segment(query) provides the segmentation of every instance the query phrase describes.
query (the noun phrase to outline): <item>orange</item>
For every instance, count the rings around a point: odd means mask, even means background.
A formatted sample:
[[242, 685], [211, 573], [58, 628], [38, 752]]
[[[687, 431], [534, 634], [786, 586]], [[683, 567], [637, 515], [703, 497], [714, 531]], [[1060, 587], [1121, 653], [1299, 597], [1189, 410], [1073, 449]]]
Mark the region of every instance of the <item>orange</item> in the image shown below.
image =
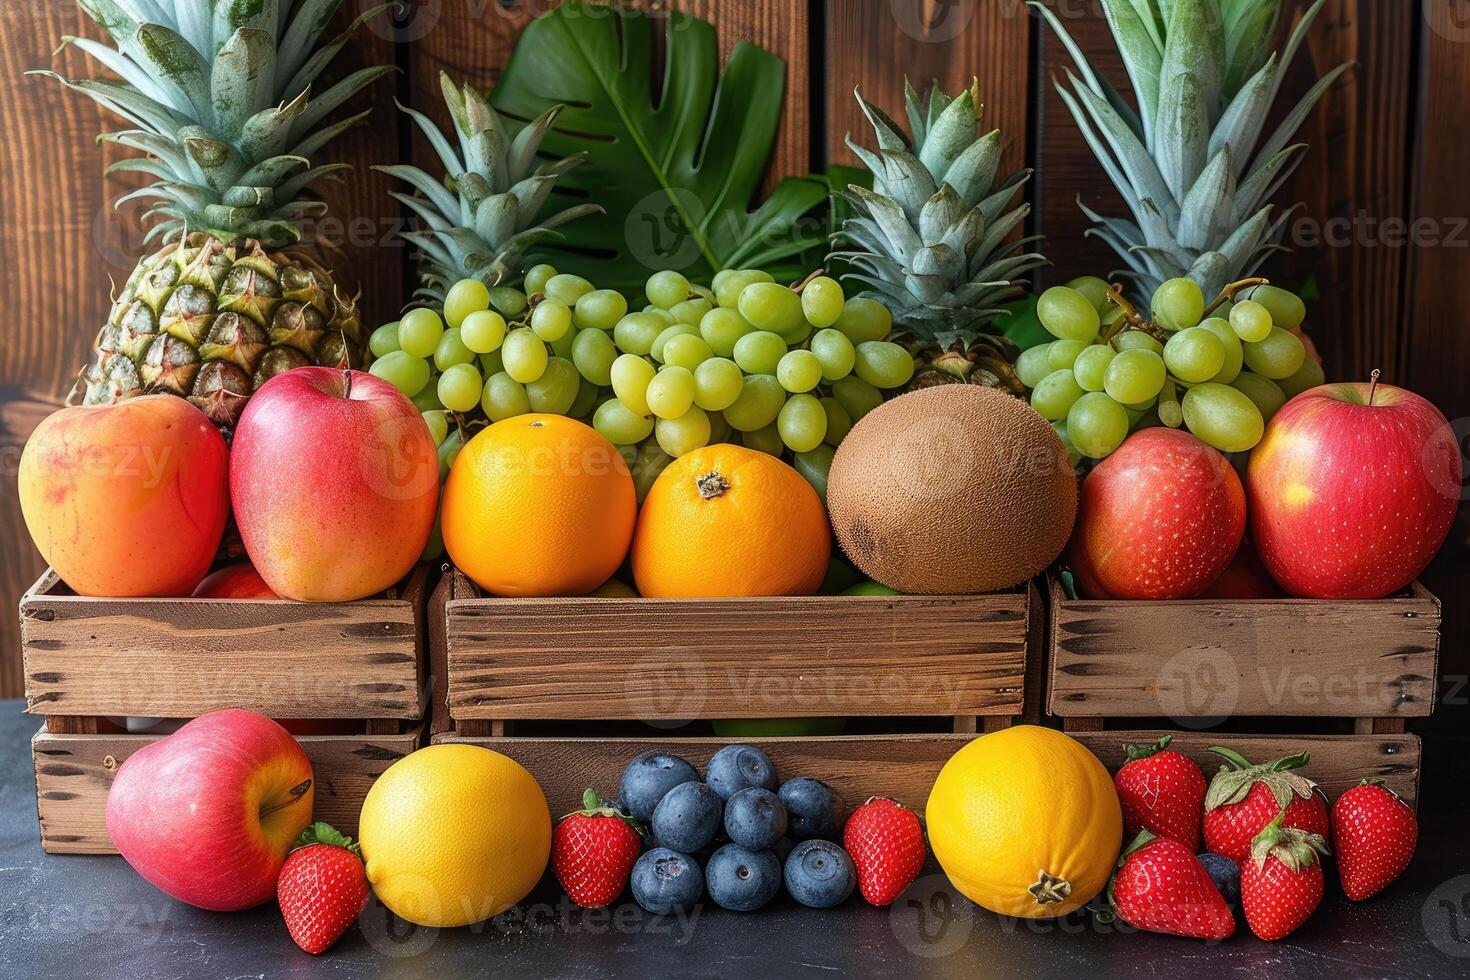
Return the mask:
[[719, 443], [688, 453], [669, 465], [653, 484], [642, 507], [633, 544], [632, 567], [640, 595], [647, 597], [814, 595], [822, 581], [830, 558], [830, 532], [824, 508], [815, 491], [797, 471], [770, 454]]
[[441, 515], [444, 546], [454, 563], [483, 589], [500, 596], [544, 596], [583, 595], [599, 587], [618, 569], [627, 553], [637, 514], [635, 487], [626, 463], [616, 448], [586, 424], [558, 415], [526, 414], [490, 425], [464, 445], [446, 481]]

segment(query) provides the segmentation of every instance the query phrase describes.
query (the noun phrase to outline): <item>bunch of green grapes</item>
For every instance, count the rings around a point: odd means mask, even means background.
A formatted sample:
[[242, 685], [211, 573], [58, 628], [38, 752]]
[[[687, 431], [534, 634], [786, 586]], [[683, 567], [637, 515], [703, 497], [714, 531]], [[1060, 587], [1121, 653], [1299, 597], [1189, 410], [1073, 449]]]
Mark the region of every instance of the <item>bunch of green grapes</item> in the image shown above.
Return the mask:
[[1162, 284], [1152, 298], [1153, 323], [1145, 323], [1113, 300], [1103, 279], [1084, 277], [1046, 291], [1038, 300], [1037, 317], [1056, 340], [1024, 351], [1016, 365], [1019, 377], [1031, 390], [1031, 405], [1052, 423], [1073, 455], [1101, 460], [1115, 451], [1132, 431], [1156, 425], [1183, 426], [1208, 445], [1226, 453], [1247, 452], [1261, 440], [1265, 424], [1289, 398], [1323, 382], [1323, 372], [1293, 331], [1305, 319], [1305, 304], [1291, 292], [1266, 284], [1247, 286], [1208, 305], [1200, 287], [1190, 278], [1173, 279]]

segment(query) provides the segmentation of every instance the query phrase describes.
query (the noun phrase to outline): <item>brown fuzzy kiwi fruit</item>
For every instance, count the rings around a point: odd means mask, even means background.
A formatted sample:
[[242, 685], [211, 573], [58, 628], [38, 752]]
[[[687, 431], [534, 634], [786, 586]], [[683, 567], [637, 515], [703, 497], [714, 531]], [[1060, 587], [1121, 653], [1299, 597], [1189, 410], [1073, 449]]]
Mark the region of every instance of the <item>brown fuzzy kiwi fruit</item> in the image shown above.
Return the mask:
[[837, 451], [828, 478], [827, 502], [836, 536], [847, 557], [872, 579], [908, 594], [955, 594], [989, 592], [1014, 586], [1043, 571], [1061, 552], [1070, 536], [1077, 508], [1077, 480], [1063, 444], [1051, 425], [1021, 400], [996, 390], [972, 385], [947, 385], [911, 392], [876, 407], [854, 426]]

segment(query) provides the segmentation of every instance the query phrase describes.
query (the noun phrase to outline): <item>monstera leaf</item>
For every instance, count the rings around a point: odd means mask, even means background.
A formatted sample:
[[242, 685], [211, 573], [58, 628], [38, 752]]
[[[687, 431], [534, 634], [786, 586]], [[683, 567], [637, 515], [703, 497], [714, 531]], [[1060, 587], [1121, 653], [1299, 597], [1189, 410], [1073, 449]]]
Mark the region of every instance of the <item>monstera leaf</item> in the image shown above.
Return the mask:
[[[584, 217], [559, 229], [565, 238], [537, 250], [560, 271], [580, 273], [599, 285], [637, 295], [653, 270], [671, 268], [704, 283], [720, 268], [764, 267], [780, 278], [799, 278], [806, 255], [825, 248], [829, 186], [824, 177], [787, 178], [753, 209], [775, 138], [784, 91], [785, 65], [780, 59], [747, 41], [735, 44], [721, 77], [715, 29], [710, 23], [676, 12], [655, 19], [632, 9], [567, 2], [527, 26], [491, 99], [500, 113], [530, 121], [552, 105], [565, 105], [541, 149], [551, 159], [584, 152], [587, 161], [561, 177], [545, 208], [549, 214], [586, 199], [602, 205], [606, 214]], [[653, 90], [654, 28], [667, 19], [664, 74], [658, 95]]]

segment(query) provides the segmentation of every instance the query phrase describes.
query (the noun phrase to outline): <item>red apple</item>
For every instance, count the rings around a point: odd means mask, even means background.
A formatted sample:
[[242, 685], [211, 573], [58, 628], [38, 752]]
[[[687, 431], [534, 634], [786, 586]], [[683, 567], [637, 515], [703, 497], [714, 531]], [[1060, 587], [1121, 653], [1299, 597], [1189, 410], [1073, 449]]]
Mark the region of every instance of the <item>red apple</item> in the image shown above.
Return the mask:
[[348, 601], [380, 593], [400, 580], [416, 563], [433, 529], [439, 496], [437, 451], [427, 425], [410, 400], [388, 383], [364, 372], [305, 366], [273, 377], [251, 397], [236, 428], [231, 459], [231, 495], [245, 550], [264, 581], [281, 597], [307, 601]]
[[22, 454], [18, 474], [19, 499], [26, 524], [40, 552], [72, 590], [82, 595], [120, 597], [188, 595], [207, 573], [219, 547], [229, 511], [228, 452], [224, 439], [203, 413], [184, 398], [163, 394], [133, 398], [110, 406], [68, 408], [50, 415], [34, 430]]
[[279, 599], [278, 595], [267, 585], [250, 563], [239, 563], [218, 569], [203, 580], [193, 592], [192, 598], [239, 599]]
[[1199, 597], [1204, 598], [1242, 600], [1282, 598], [1286, 595], [1271, 576], [1250, 541], [1246, 539], [1242, 541], [1235, 557], [1224, 571]]
[[1451, 526], [1461, 495], [1462, 463], [1456, 436], [1445, 418], [1429, 401], [1404, 389], [1372, 382], [1324, 385], [1300, 394], [1277, 412], [1252, 455], [1248, 475], [1252, 538], [1268, 570], [1289, 594], [1305, 597], [1343, 599], [1379, 598], [1401, 590], [1419, 575], [1443, 542]]
[[197, 907], [217, 911], [233, 911], [255, 907], [273, 898], [279, 871], [292, 844], [312, 819], [314, 788], [312, 767], [301, 747], [279, 724], [252, 712], [230, 709], [208, 713], [127, 757], [114, 778], [106, 803], [106, 828], [118, 851], [141, 876], [170, 896]]
[[1068, 551], [1080, 592], [1092, 598], [1143, 599], [1178, 599], [1199, 595], [1226, 570], [1240, 545], [1246, 521], [1244, 492], [1238, 475], [1221, 454], [1185, 431], [1153, 427], [1137, 432], [1086, 476], [1081, 489], [1077, 524]]

